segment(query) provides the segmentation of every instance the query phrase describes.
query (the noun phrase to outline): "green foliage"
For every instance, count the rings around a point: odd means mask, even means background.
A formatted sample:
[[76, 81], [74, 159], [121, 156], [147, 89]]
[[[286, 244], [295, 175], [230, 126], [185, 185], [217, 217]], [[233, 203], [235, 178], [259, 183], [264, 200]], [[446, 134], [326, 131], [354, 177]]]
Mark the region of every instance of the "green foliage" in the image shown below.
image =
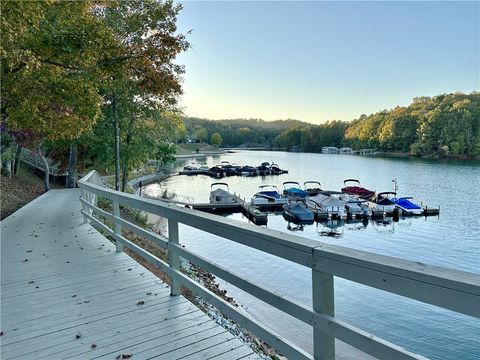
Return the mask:
[[470, 94], [455, 93], [428, 97], [416, 98], [409, 107], [398, 107], [389, 111], [384, 111], [367, 116], [363, 116], [352, 122], [345, 133], [345, 142], [356, 148], [375, 148], [387, 151], [394, 151], [409, 152], [414, 155], [453, 155], [480, 156], [478, 142], [480, 127], [480, 93], [474, 92]]
[[98, 207], [103, 210], [109, 212], [111, 212], [113, 208], [112, 202], [113, 201], [109, 199], [101, 196], [98, 196], [97, 199], [97, 207]]
[[355, 149], [372, 148], [385, 151], [410, 153], [414, 155], [429, 156], [433, 155], [480, 156], [480, 93], [474, 92], [470, 94], [455, 93], [428, 97], [418, 97], [407, 107], [399, 107], [389, 110], [383, 110], [370, 115], [362, 115], [352, 122], [330, 121], [320, 125], [314, 125], [293, 120], [267, 122], [255, 119], [220, 120], [216, 121], [192, 118], [184, 119], [186, 132], [195, 138], [201, 132], [203, 140], [208, 134], [213, 144], [212, 134], [219, 133], [225, 146], [252, 145], [265, 145], [288, 149], [296, 146], [307, 152], [320, 152], [323, 146], [350, 147]]
[[100, 20], [90, 11], [96, 2], [90, 1], [66, 2], [55, 0], [34, 2], [26, 1], [10, 1], [2, 3], [1, 22], [2, 41], [1, 50], [2, 62], [1, 66], [2, 118], [12, 130], [32, 130], [48, 139], [75, 139], [90, 129], [100, 115], [101, 98], [94, 68], [101, 56], [100, 45], [109, 39], [109, 34], [105, 32]]
[[221, 135], [217, 132], [213, 134], [212, 134], [210, 142], [212, 145], [219, 146], [221, 145], [223, 140], [222, 139]]
[[275, 137], [284, 131], [294, 127], [304, 127], [311, 124], [295, 120], [288, 120], [266, 121], [255, 119], [211, 120], [187, 117], [183, 119], [187, 136], [202, 142], [212, 138], [210, 137], [215, 133], [219, 133], [222, 138], [222, 145], [227, 146], [252, 145], [271, 145]]
[[1, 24], [2, 42], [1, 85], [2, 99], [1, 106], [2, 122], [6, 122], [9, 129], [35, 132], [37, 141], [34, 145], [48, 141], [48, 146], [52, 151], [69, 149], [68, 141], [76, 141], [81, 164], [110, 170], [114, 162], [114, 123], [120, 128], [121, 164], [126, 175], [130, 169], [140, 167], [147, 159], [160, 158], [165, 162], [172, 159], [172, 147], [168, 144], [174, 141], [184, 126], [178, 114], [177, 100], [182, 91], [180, 83], [184, 68], [174, 63], [175, 56], [189, 47], [184, 35], [177, 32], [175, 19], [182, 7], [170, 0], [160, 2], [155, 0], [132, 0], [112, 1], [94, 0], [72, 1], [49, 0], [45, 1], [2, 1]]

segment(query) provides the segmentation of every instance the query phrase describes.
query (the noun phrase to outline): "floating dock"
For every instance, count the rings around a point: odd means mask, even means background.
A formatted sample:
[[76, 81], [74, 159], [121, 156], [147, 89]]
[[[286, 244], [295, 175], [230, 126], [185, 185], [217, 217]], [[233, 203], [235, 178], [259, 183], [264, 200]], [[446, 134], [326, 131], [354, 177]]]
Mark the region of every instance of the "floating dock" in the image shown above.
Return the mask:
[[266, 212], [261, 211], [250, 203], [236, 195], [234, 195], [235, 203], [218, 203], [214, 204], [210, 203], [200, 203], [192, 204], [189, 206], [193, 209], [205, 212], [218, 214], [227, 213], [231, 213], [240, 212], [256, 225], [266, 225], [268, 221], [268, 217]]
[[250, 202], [247, 202], [239, 197], [238, 195], [234, 195], [235, 202], [239, 204], [241, 207], [241, 212], [257, 225], [266, 225], [268, 221], [268, 217], [266, 212], [260, 211], [257, 207], [253, 206]]

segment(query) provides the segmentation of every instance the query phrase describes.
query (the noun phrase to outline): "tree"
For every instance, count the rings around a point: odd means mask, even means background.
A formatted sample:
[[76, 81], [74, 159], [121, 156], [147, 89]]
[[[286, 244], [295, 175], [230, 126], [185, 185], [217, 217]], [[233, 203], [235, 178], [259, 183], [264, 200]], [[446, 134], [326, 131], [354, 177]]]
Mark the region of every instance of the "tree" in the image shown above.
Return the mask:
[[195, 131], [194, 133], [194, 137], [200, 142], [202, 142], [206, 141], [208, 137], [208, 133], [206, 129], [202, 127], [198, 127]]
[[2, 3], [1, 22], [2, 41], [1, 48], [2, 59], [1, 70], [2, 81], [1, 86], [2, 97], [1, 108], [2, 120], [12, 130], [34, 131], [36, 136], [31, 138], [30, 145], [36, 147], [46, 166], [45, 177], [45, 190], [48, 190], [48, 166], [43, 151], [43, 145], [46, 140], [75, 139], [90, 129], [99, 117], [101, 100], [96, 78], [91, 70], [99, 60], [100, 52], [98, 47], [91, 44], [101, 44], [108, 35], [92, 11], [97, 2], [87, 1], [69, 3], [55, 0], [37, 2], [26, 2], [14, 1]]
[[[139, 103], [149, 102], [148, 108], [165, 111], [176, 111], [177, 98], [182, 92], [180, 84], [180, 77], [184, 70], [182, 66], [176, 65], [173, 61], [178, 53], [187, 49], [189, 45], [183, 34], [176, 34], [176, 17], [182, 5], [174, 5], [172, 0], [161, 2], [154, 0], [137, 1], [133, 0], [126, 0], [118, 2], [104, 2], [97, 13], [103, 20], [115, 37], [115, 51], [109, 53], [102, 68], [108, 74], [109, 80], [104, 88], [105, 95], [108, 100], [105, 104], [105, 114], [107, 119], [112, 122], [115, 135], [115, 160], [116, 190], [120, 188], [120, 143], [122, 138], [126, 136], [127, 144], [132, 145], [131, 134], [139, 118], [136, 107], [143, 107], [140, 113], [146, 108]], [[125, 174], [125, 166], [130, 160], [131, 151], [123, 161]], [[127, 132], [123, 136], [121, 132]]]
[[211, 140], [212, 141], [210, 141], [212, 145], [219, 146], [221, 145], [223, 140], [222, 139], [221, 135], [217, 132], [213, 134], [212, 133]]

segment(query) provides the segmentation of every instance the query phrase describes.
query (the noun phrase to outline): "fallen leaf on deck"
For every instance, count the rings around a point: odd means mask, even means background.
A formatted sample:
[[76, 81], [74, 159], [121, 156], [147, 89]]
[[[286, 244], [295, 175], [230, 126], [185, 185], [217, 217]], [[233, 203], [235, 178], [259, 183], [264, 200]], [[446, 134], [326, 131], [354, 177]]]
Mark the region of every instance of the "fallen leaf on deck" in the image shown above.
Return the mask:
[[34, 250], [28, 250], [25, 252], [30, 253]]
[[132, 354], [121, 354], [117, 356], [116, 359], [128, 359], [132, 357]]
[[28, 284], [32, 284], [36, 282], [34, 280], [30, 280], [28, 283]]
[[142, 300], [141, 300], [137, 302], [137, 305], [144, 305], [144, 301]]
[[82, 333], [78, 332], [77, 333], [75, 336], [76, 339], [80, 339], [81, 338], [81, 334]]
[[94, 342], [93, 344], [92, 342], [91, 349], [95, 349], [97, 346]]

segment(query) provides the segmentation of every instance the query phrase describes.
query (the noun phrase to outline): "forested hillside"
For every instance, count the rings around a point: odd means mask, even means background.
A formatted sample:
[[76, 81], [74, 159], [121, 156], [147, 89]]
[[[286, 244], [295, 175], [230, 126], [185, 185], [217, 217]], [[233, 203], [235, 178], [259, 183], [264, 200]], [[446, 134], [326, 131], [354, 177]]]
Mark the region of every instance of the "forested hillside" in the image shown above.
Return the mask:
[[323, 146], [351, 147], [355, 149], [372, 148], [389, 152], [400, 152], [426, 156], [434, 155], [473, 156], [480, 156], [480, 92], [474, 92], [470, 94], [455, 93], [440, 95], [433, 97], [418, 97], [407, 107], [399, 107], [389, 110], [383, 110], [370, 115], [363, 115], [351, 122], [339, 121], [330, 121], [320, 125], [316, 125], [294, 120], [281, 120], [270, 122], [255, 119], [245, 120], [222, 120], [216, 121], [186, 117], [184, 139], [188, 136], [203, 141], [209, 141], [214, 133], [218, 133], [222, 138], [224, 146], [259, 144], [282, 148], [300, 147], [303, 151], [320, 152]]
[[396, 107], [395, 109], [382, 111], [368, 116], [362, 115], [359, 119], [352, 122], [345, 132], [345, 143], [357, 148], [375, 148], [388, 151], [394, 151], [409, 152], [415, 155], [428, 155], [432, 154], [445, 155], [480, 155], [480, 93], [476, 92], [467, 95], [459, 93], [440, 95], [433, 97], [421, 97], [415, 98], [409, 107]]
[[185, 131], [179, 139], [184, 140], [188, 137], [200, 141], [210, 141], [213, 134], [217, 133], [221, 135], [223, 146], [238, 146], [243, 144], [250, 145], [271, 145], [274, 139], [283, 132], [291, 128], [303, 128], [310, 125], [310, 124], [296, 120], [280, 120], [267, 122], [267, 121], [256, 119], [209, 120], [191, 117], [184, 118]]

